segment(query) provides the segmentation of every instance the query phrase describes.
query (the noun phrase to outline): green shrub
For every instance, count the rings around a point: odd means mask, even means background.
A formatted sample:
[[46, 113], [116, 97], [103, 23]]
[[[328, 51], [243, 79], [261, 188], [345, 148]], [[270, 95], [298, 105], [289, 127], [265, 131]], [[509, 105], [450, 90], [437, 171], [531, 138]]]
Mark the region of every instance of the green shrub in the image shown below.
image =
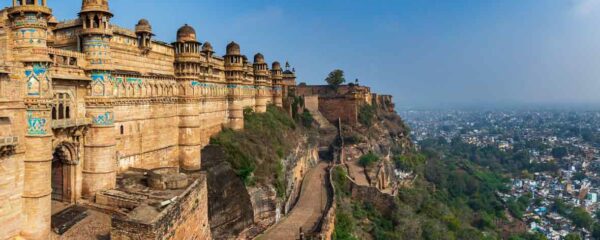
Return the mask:
[[300, 120], [303, 126], [307, 128], [311, 128], [314, 121], [314, 119], [312, 115], [309, 111], [305, 109], [301, 116], [300, 115]]
[[336, 196], [340, 197], [350, 195], [350, 193], [347, 189], [346, 187], [348, 184], [348, 179], [347, 174], [344, 168], [340, 166], [338, 166], [333, 169], [333, 179], [334, 187], [336, 192]]
[[336, 212], [335, 227], [333, 237], [334, 240], [359, 240], [351, 234], [355, 231], [354, 230], [356, 224], [354, 220], [351, 215], [342, 211], [343, 210], [339, 210]]
[[407, 171], [415, 171], [420, 167], [424, 165], [426, 161], [426, 157], [422, 154], [408, 154], [404, 155], [396, 156], [393, 158], [396, 168]]
[[282, 162], [283, 158], [291, 152], [291, 148], [297, 144], [297, 134], [295, 121], [284, 111], [280, 108], [270, 105], [265, 113], [256, 113], [250, 108], [244, 109], [244, 129], [240, 131], [236, 131], [229, 129], [225, 129], [215, 136], [211, 138], [211, 144], [221, 145], [225, 152], [225, 157], [241, 180], [247, 185], [252, 185], [256, 183], [271, 185], [276, 189], [278, 197], [285, 197], [286, 188], [285, 175], [285, 170]]
[[372, 126], [374, 120], [376, 115], [376, 110], [375, 106], [364, 104], [364, 105], [360, 107], [358, 115], [358, 121], [362, 124], [369, 127]]
[[359, 158], [359, 164], [364, 167], [368, 167], [372, 166], [375, 163], [379, 161], [379, 157], [375, 154], [372, 152], [370, 152], [364, 155]]

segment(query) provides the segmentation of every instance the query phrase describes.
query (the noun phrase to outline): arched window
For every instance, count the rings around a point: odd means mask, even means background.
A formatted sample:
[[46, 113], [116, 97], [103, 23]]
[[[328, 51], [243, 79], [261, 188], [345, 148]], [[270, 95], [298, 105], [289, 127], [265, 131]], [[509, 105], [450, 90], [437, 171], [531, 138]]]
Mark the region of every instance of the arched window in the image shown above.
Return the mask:
[[98, 16], [96, 16], [98, 15], [94, 16], [93, 28], [99, 28], [100, 24], [100, 20]]
[[59, 101], [58, 108], [58, 119], [63, 119], [65, 118], [64, 109], [64, 104], [60, 102]]
[[69, 119], [71, 118], [71, 98], [69, 94], [65, 93], [56, 93], [54, 96], [54, 102], [52, 106], [52, 119], [56, 120]]
[[53, 106], [52, 109], [52, 114], [51, 112], [52, 116], [52, 119], [55, 120], [57, 119], [57, 115], [56, 106]]

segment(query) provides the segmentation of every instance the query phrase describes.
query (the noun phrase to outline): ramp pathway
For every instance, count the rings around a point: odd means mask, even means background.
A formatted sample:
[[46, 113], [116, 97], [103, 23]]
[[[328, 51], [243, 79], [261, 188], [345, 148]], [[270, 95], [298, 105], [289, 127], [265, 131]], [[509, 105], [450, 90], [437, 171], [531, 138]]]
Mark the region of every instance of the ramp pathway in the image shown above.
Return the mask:
[[368, 181], [366, 176], [365, 169], [360, 165], [358, 160], [353, 160], [355, 161], [351, 161], [347, 162], [347, 164], [349, 171], [350, 176], [358, 185], [365, 186], [370, 186], [369, 181]]
[[304, 232], [310, 231], [318, 222], [325, 210], [324, 209], [327, 203], [327, 192], [324, 179], [327, 175], [326, 171], [328, 164], [324, 162], [320, 162], [317, 166], [309, 171], [306, 175], [303, 181], [302, 191], [297, 203], [288, 216], [272, 227], [263, 234], [255, 238], [262, 240], [281, 239], [292, 240], [300, 238], [299, 229], [302, 228]]

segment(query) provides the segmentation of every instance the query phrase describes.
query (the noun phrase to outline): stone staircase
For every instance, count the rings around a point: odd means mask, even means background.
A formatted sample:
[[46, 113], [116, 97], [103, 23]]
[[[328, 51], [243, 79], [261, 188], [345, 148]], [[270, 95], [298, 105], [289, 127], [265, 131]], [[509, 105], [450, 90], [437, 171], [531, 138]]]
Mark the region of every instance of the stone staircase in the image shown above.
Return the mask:
[[[313, 118], [319, 127], [319, 150], [321, 158], [324, 159], [331, 160], [329, 154], [330, 156], [330, 145], [334, 142], [337, 135], [337, 131], [336, 127], [327, 120], [319, 111], [309, 110]], [[327, 154], [321, 154], [325, 152]]]
[[332, 129], [335, 130], [335, 126], [332, 125], [320, 112], [321, 111], [310, 110], [309, 111], [313, 118], [318, 124], [320, 129], [323, 130], [328, 130]]

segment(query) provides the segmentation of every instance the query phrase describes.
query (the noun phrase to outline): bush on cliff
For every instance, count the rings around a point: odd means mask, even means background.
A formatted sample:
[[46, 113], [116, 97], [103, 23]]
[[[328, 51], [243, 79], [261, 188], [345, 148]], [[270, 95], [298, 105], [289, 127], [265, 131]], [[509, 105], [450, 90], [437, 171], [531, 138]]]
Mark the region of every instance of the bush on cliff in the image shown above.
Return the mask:
[[240, 178], [248, 185], [258, 184], [271, 185], [276, 189], [278, 197], [285, 197], [285, 169], [282, 163], [282, 158], [286, 156], [291, 152], [291, 148], [295, 146], [300, 138], [296, 124], [292, 118], [283, 110], [274, 106], [268, 106], [266, 113], [256, 113], [248, 109], [244, 110], [244, 130], [240, 131], [236, 131], [229, 129], [225, 129], [217, 135], [211, 138], [211, 144], [220, 145], [224, 148], [227, 160]]
[[379, 157], [377, 155], [370, 151], [359, 158], [359, 164], [364, 167], [369, 167], [373, 165], [375, 163], [379, 161]]
[[358, 117], [358, 121], [362, 124], [368, 127], [372, 126], [373, 124], [373, 120], [375, 119], [377, 110], [375, 106], [364, 104], [366, 105], [361, 106], [359, 110]]

